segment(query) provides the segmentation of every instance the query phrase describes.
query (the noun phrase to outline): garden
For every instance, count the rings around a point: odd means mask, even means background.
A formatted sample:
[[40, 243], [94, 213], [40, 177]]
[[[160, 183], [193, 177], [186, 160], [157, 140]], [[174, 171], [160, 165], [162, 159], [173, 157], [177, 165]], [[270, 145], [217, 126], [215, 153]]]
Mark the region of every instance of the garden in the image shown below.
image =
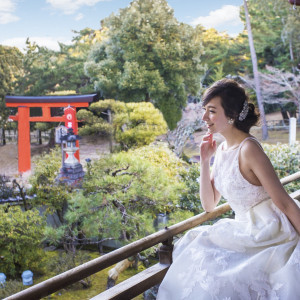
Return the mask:
[[[5, 95], [12, 94], [32, 96], [49, 95], [53, 96], [97, 93], [99, 99], [85, 108], [77, 109], [77, 119], [80, 120], [78, 134], [88, 150], [81, 159], [85, 174], [79, 184], [71, 185], [58, 180], [62, 162], [62, 148], [54, 140], [55, 128], [62, 124], [34, 122], [30, 124], [31, 133], [37, 132], [36, 140], [30, 142], [33, 149], [40, 149], [32, 158], [32, 171], [25, 175], [5, 173], [5, 160], [0, 168], [0, 273], [6, 274], [5, 280], [0, 282], [0, 299], [25, 289], [21, 276], [26, 269], [33, 273], [33, 284], [38, 283], [149, 235], [166, 226], [170, 226], [203, 212], [199, 197], [199, 143], [206, 130], [202, 120], [201, 100], [205, 88], [216, 80], [226, 77], [235, 79], [247, 89], [251, 99], [260, 110], [262, 122], [250, 132], [260, 141], [278, 176], [282, 178], [300, 170], [299, 118], [300, 96], [300, 41], [296, 26], [299, 22], [299, 10], [291, 11], [288, 3], [277, 0], [273, 1], [249, 0], [248, 5], [258, 60], [258, 73], [254, 74], [246, 31], [234, 38], [213, 29], [179, 23], [165, 1], [153, 0], [147, 2], [135, 0], [126, 8], [102, 21], [100, 30], [86, 28], [76, 33], [72, 45], [60, 44], [61, 50], [56, 52], [27, 41], [26, 53], [22, 53], [16, 48], [0, 45], [0, 105], [1, 153], [8, 152], [12, 145], [17, 146], [17, 142], [10, 138], [9, 132], [17, 132], [17, 122], [12, 122], [7, 118], [17, 110], [5, 106]], [[121, 266], [114, 265], [49, 296], [44, 299], [88, 299], [158, 262], [158, 245], [123, 261]], [[296, 142], [289, 144], [289, 118], [297, 118]], [[256, 74], [261, 79], [262, 103], [257, 95], [254, 82]], [[293, 182], [285, 187], [289, 193], [300, 189], [300, 182]], [[276, 113], [280, 121], [272, 129], [268, 124]], [[31, 107], [30, 116], [40, 116], [41, 110]], [[52, 116], [62, 115], [62, 108], [51, 109]], [[150, 293], [140, 296], [135, 299], [155, 299]], [[240, 15], [246, 26], [245, 11], [241, 6]], [[217, 144], [223, 139], [217, 136]], [[232, 217], [228, 213], [221, 217]]]

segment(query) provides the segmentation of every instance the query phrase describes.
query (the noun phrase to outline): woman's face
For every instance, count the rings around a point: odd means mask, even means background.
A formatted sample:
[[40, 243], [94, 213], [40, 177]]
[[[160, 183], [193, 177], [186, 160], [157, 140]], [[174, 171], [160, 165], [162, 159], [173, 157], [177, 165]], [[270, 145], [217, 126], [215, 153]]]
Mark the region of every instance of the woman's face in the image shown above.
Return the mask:
[[204, 107], [204, 113], [202, 117], [202, 119], [206, 124], [209, 132], [212, 133], [221, 133], [228, 129], [228, 128], [234, 126], [229, 124], [228, 123], [228, 117], [226, 117], [224, 110], [221, 104], [221, 98], [219, 97], [213, 97]]

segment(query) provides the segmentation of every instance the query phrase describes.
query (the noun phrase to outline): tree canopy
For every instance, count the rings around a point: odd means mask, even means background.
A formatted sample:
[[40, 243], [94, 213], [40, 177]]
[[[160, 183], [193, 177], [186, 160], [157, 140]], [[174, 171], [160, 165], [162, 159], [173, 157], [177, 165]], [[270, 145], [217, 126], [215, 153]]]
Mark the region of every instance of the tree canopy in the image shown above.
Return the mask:
[[86, 74], [91, 77], [97, 90], [106, 98], [112, 98], [127, 102], [151, 101], [161, 110], [170, 128], [174, 128], [181, 117], [181, 109], [185, 106], [188, 93], [195, 95], [200, 88], [200, 77], [203, 72], [200, 60], [203, 48], [197, 31], [190, 26], [177, 21], [172, 10], [165, 0], [151, 0], [147, 1], [135, 0], [127, 8], [121, 9], [118, 15], [113, 14], [102, 22], [103, 28], [107, 28], [107, 38], [93, 48], [88, 61], [85, 65]]
[[109, 99], [107, 99], [91, 104], [88, 110], [82, 108], [77, 114], [77, 118], [83, 121], [84, 125], [79, 130], [79, 134], [84, 135], [100, 135], [98, 134], [111, 135], [114, 137], [115, 141], [121, 144], [122, 149], [128, 149], [133, 147], [137, 147], [149, 144], [154, 141], [157, 136], [164, 134], [167, 130], [167, 125], [160, 111], [154, 107], [152, 103], [147, 102], [133, 103], [126, 103]]
[[[293, 10], [288, 1], [276, 0], [248, 0], [248, 8], [250, 16], [254, 42], [258, 58], [259, 67], [263, 69], [265, 65], [270, 65], [281, 69], [283, 68], [289, 71], [300, 63], [300, 53], [299, 49], [300, 45], [300, 38], [298, 28], [299, 28], [300, 16], [299, 9]], [[241, 12], [241, 19], [245, 22], [244, 10], [242, 7]]]
[[86, 60], [91, 47], [94, 43], [101, 40], [104, 33], [94, 29], [86, 28], [78, 32], [74, 31], [73, 43], [70, 45], [59, 44], [61, 51], [55, 51], [42, 47], [27, 39], [27, 46], [25, 55], [23, 60], [24, 76], [19, 78], [19, 87], [17, 91], [19, 94], [32, 95], [44, 95], [61, 91], [73, 91], [76, 93], [86, 93], [93, 92], [94, 89], [88, 77], [85, 75], [83, 66]]
[[5, 126], [7, 122], [10, 111], [6, 106], [4, 101], [5, 95], [9, 93], [13, 93], [17, 84], [17, 78], [22, 72], [22, 60], [23, 56], [19, 49], [15, 47], [11, 47], [5, 46], [0, 45], [0, 128]]
[[41, 245], [45, 223], [44, 219], [39, 215], [39, 211], [35, 209], [23, 212], [20, 206], [14, 206], [0, 205], [0, 239], [1, 271], [11, 276], [20, 275], [25, 270], [29, 268], [34, 269], [40, 265], [42, 256]]

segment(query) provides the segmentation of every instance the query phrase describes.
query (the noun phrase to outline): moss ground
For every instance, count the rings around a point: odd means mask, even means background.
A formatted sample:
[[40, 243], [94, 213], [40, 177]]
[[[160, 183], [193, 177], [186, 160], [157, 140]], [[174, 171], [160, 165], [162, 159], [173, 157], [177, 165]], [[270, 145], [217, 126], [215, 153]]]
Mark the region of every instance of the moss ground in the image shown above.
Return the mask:
[[[42, 299], [50, 299], [71, 300], [69, 299], [76, 300], [82, 300], [89, 299], [97, 295], [106, 290], [106, 286], [108, 274], [108, 270], [112, 268], [113, 266], [105, 269], [97, 273], [91, 277], [92, 284], [90, 288], [83, 288], [78, 284], [74, 285], [67, 289], [63, 289], [51, 295]], [[121, 282], [140, 272], [146, 268], [142, 265], [139, 265], [138, 271], [133, 268], [130, 268], [121, 273], [118, 280], [116, 284]], [[51, 273], [49, 270], [45, 275], [38, 278], [34, 283], [35, 284], [43, 281], [51, 277], [56, 275]], [[58, 252], [55, 251], [47, 253], [47, 259], [53, 259]], [[99, 253], [95, 252], [88, 252], [89, 256], [93, 259], [99, 257]], [[133, 299], [138, 300], [143, 299], [143, 295], [141, 295]]]

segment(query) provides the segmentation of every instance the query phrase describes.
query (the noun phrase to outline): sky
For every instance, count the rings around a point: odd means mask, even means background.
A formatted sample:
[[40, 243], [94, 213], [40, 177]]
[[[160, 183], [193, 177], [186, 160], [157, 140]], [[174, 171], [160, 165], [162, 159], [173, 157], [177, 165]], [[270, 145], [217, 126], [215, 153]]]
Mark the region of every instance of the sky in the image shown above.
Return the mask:
[[[20, 47], [21, 52], [25, 47], [25, 42], [27, 38], [41, 46], [45, 46], [54, 50], [59, 50], [58, 41], [69, 45], [75, 35], [73, 31], [78, 31], [85, 28], [100, 29], [100, 21], [107, 17], [112, 13], [117, 14], [119, 10], [129, 5], [132, 0], [0, 0], [0, 44], [3, 45]], [[243, 4], [243, 0], [167, 0], [169, 5], [174, 11], [174, 15], [178, 21], [194, 26], [200, 24], [207, 28], [214, 28], [221, 32], [226, 31], [230, 36], [235, 36], [243, 30], [243, 25], [239, 17], [239, 7]]]

